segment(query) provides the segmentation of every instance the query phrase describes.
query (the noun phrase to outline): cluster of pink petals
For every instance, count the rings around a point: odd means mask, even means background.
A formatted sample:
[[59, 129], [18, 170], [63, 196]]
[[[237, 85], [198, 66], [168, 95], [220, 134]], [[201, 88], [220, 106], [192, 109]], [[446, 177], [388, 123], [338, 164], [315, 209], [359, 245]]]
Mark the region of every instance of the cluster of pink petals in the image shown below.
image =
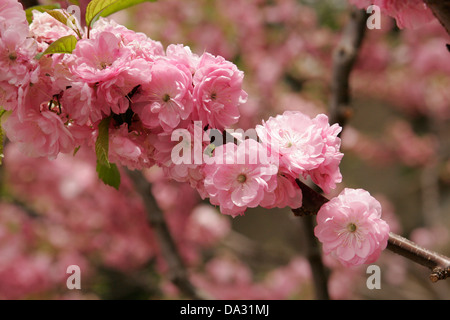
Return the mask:
[[323, 250], [325, 254], [330, 254], [336, 258], [345, 266], [357, 266], [362, 264], [371, 263], [377, 260], [382, 250], [386, 248], [390, 230], [388, 225], [385, 221], [381, 219], [381, 204], [366, 191], [361, 189], [351, 189], [347, 188], [342, 191], [340, 195], [332, 199], [321, 207], [317, 215], [317, 225], [314, 231], [315, 235], [323, 245]]
[[202, 122], [210, 124], [214, 128], [222, 130], [237, 122], [240, 114], [237, 106], [245, 102], [247, 98], [246, 92], [242, 90], [243, 72], [238, 70], [236, 66], [219, 56], [215, 57], [205, 52], [198, 63], [197, 70], [193, 78], [195, 88], [193, 93], [198, 117]]
[[329, 126], [327, 115], [321, 114], [312, 119], [301, 112], [295, 111], [287, 111], [275, 117], [271, 117], [261, 125], [256, 126], [256, 131], [264, 146], [273, 153], [279, 153], [280, 172], [296, 179], [301, 177], [306, 178], [310, 176], [315, 183], [323, 189], [327, 193], [337, 185], [342, 179], [339, 169], [339, 165], [343, 155], [339, 150], [341, 141], [338, 135], [342, 128], [336, 124]]
[[30, 111], [21, 121], [15, 113], [11, 115], [3, 125], [5, 131], [9, 133], [8, 137], [12, 142], [16, 142], [24, 153], [31, 157], [47, 157], [54, 160], [60, 152], [67, 153], [73, 150], [74, 139], [68, 128], [63, 124], [56, 114], [50, 111], [44, 110], [41, 112], [34, 112]]
[[261, 125], [257, 125], [256, 130], [258, 141], [250, 138], [242, 141], [238, 138], [238, 144], [228, 143], [215, 148], [212, 161], [204, 166], [202, 170], [204, 177], [203, 189], [201, 193], [203, 197], [209, 197], [212, 204], [219, 205], [222, 213], [234, 216], [243, 214], [247, 208], [258, 206], [265, 208], [298, 208], [302, 206], [302, 192], [295, 180], [309, 178], [327, 193], [343, 180], [338, 166], [343, 156], [340, 150], [340, 139], [338, 135], [342, 128], [337, 124], [330, 126], [326, 115], [320, 114], [313, 119], [299, 111], [287, 111], [280, 115], [272, 117]]
[[351, 3], [356, 5], [361, 8], [367, 8], [371, 5], [378, 5], [384, 13], [396, 19], [397, 24], [399, 28], [407, 28], [411, 29], [416, 28], [434, 19], [434, 17], [430, 9], [428, 8], [423, 0], [349, 0]]
[[3, 109], [10, 110], [16, 109], [20, 99], [22, 99], [30, 83], [35, 83], [37, 80], [36, 73], [38, 72], [39, 66], [33, 59], [37, 52], [38, 47], [33, 39], [28, 38], [29, 32], [26, 16], [21, 4], [14, 0], [8, 0], [0, 2], [0, 99]]
[[[206, 52], [199, 56], [183, 45], [169, 45], [165, 51], [160, 42], [152, 40], [142, 33], [132, 31], [108, 19], [101, 18], [94, 24], [89, 33], [75, 21], [72, 28], [58, 21], [49, 14], [33, 11], [33, 21], [29, 26], [22, 5], [16, 0], [9, 0], [0, 4], [0, 101], [2, 109], [12, 111], [4, 126], [6, 134], [31, 156], [55, 158], [60, 152], [67, 153], [84, 146], [92, 149], [97, 135], [98, 125], [105, 117], [111, 117], [109, 133], [110, 138], [109, 160], [136, 169], [146, 168], [162, 163], [153, 157], [161, 158], [165, 152], [155, 151], [154, 143], [158, 143], [162, 151], [174, 146], [169, 135], [176, 129], [187, 129], [196, 121], [202, 121], [204, 127], [222, 130], [238, 121], [240, 115], [239, 106], [246, 101], [246, 92], [242, 89], [243, 73], [232, 63], [219, 56], [214, 56]], [[70, 35], [79, 38], [71, 54], [44, 55], [38, 59], [34, 58], [57, 39]], [[175, 170], [171, 161], [164, 166], [181, 180], [189, 180], [187, 170]], [[193, 183], [200, 176], [193, 172]]]

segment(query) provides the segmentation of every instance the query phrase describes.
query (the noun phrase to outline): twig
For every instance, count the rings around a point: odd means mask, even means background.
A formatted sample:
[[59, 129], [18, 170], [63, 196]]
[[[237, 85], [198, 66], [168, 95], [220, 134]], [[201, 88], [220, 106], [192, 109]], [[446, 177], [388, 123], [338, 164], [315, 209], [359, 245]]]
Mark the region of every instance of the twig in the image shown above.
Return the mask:
[[303, 217], [302, 221], [304, 232], [303, 231], [306, 248], [306, 252], [307, 258], [311, 268], [316, 298], [320, 300], [329, 300], [330, 298], [328, 290], [328, 271], [324, 265], [322, 260], [322, 256], [321, 249], [319, 245], [318, 241], [314, 234], [314, 226], [315, 220], [313, 216], [309, 215], [304, 217]]
[[329, 111], [330, 123], [337, 123], [343, 128], [353, 112], [350, 103], [350, 75], [356, 60], [362, 43], [366, 28], [367, 15], [366, 11], [353, 8], [350, 15], [350, 19], [343, 32], [341, 40], [334, 52], [333, 57], [333, 65], [331, 83], [331, 95], [329, 103]]
[[424, 0], [424, 3], [430, 8], [434, 15], [440, 22], [445, 29], [450, 35], [450, 0]]
[[135, 170], [133, 171], [125, 168], [127, 173], [134, 185], [137, 191], [142, 197], [147, 214], [147, 218], [155, 233], [163, 256], [168, 266], [168, 275], [171, 281], [177, 286], [179, 290], [189, 298], [198, 300], [207, 299], [205, 295], [200, 293], [192, 284], [188, 278], [188, 273], [181, 257], [178, 251], [174, 240], [170, 232], [163, 213], [159, 208], [154, 197], [151, 195], [151, 185], [140, 170]]
[[[436, 282], [450, 277], [450, 258], [440, 254], [421, 247], [415, 243], [401, 236], [390, 232], [387, 249], [419, 264], [428, 268], [433, 272], [429, 275], [432, 282]], [[303, 206], [308, 210], [293, 209], [294, 214], [300, 216], [309, 215], [309, 216], [317, 214], [316, 208], [319, 208], [329, 200], [299, 180], [296, 180], [304, 195], [303, 200]]]
[[430, 280], [434, 282], [448, 278], [450, 275], [450, 259], [447, 257], [418, 246], [417, 244], [405, 238], [391, 232], [389, 236], [388, 247], [386, 248], [393, 252], [401, 255], [419, 264], [429, 268], [432, 272], [430, 275]]

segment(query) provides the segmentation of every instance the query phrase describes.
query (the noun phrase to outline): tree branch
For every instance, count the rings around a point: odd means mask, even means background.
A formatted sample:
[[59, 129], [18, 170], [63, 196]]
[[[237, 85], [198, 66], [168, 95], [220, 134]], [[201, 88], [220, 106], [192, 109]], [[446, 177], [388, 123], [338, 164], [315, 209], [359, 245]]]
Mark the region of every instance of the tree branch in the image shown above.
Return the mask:
[[181, 257], [178, 252], [175, 242], [170, 232], [163, 213], [159, 208], [154, 197], [151, 195], [151, 185], [140, 170], [135, 170], [133, 171], [125, 168], [126, 172], [133, 183], [137, 192], [141, 195], [147, 213], [147, 217], [150, 224], [155, 233], [163, 256], [168, 266], [168, 275], [171, 281], [177, 286], [179, 290], [189, 298], [198, 300], [207, 299], [204, 294], [202, 294], [193, 286], [188, 277], [188, 273]]
[[430, 8], [434, 15], [440, 22], [445, 29], [450, 35], [450, 0], [424, 0], [424, 3]]
[[333, 57], [333, 63], [331, 83], [331, 95], [329, 103], [329, 111], [330, 123], [338, 123], [342, 128], [353, 114], [350, 104], [350, 75], [357, 58], [364, 36], [366, 28], [367, 14], [365, 10], [353, 8], [350, 14], [350, 19], [343, 32], [341, 40], [334, 52]]
[[[431, 270], [430, 279], [433, 283], [450, 277], [450, 258], [440, 254], [421, 247], [415, 243], [399, 235], [390, 232], [387, 249], [423, 266], [427, 267]], [[319, 208], [329, 200], [325, 197], [297, 179], [296, 181], [303, 193], [303, 206], [306, 210], [301, 210], [302, 208], [292, 210], [296, 216], [314, 215], [317, 214]]]

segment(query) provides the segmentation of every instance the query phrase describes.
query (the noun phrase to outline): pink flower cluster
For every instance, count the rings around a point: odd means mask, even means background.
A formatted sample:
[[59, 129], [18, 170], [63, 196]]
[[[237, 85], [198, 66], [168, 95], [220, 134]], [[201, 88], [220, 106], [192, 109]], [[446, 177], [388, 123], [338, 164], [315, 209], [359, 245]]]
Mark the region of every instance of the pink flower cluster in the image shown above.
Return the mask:
[[324, 253], [334, 255], [344, 266], [355, 266], [367, 263], [371, 263], [377, 260], [382, 250], [386, 248], [389, 235], [389, 226], [385, 221], [381, 219], [381, 204], [366, 191], [361, 189], [351, 189], [345, 188], [339, 196], [332, 199], [327, 203], [322, 206], [317, 215], [317, 225], [314, 231], [318, 239], [322, 242]]
[[366, 9], [371, 5], [378, 5], [384, 13], [396, 19], [397, 24], [399, 28], [407, 28], [412, 29], [424, 24], [434, 19], [434, 17], [430, 9], [426, 5], [423, 0], [348, 0], [353, 4], [357, 5], [358, 7]]
[[[0, 4], [0, 102], [3, 109], [11, 112], [3, 125], [9, 140], [19, 143], [29, 156], [56, 158], [59, 153], [69, 153], [81, 146], [92, 147], [97, 136], [99, 123], [107, 117], [111, 117], [109, 132], [111, 147], [109, 151], [109, 160], [133, 168], [151, 167], [159, 156], [154, 144], [170, 142], [166, 138], [174, 129], [191, 127], [194, 121], [203, 121], [203, 126], [222, 130], [239, 121], [239, 106], [246, 101], [247, 93], [242, 89], [243, 73], [234, 64], [219, 56], [214, 56], [206, 52], [199, 56], [183, 45], [170, 45], [165, 51], [160, 42], [148, 38], [145, 34], [132, 31], [108, 19], [101, 19], [95, 23], [89, 33], [75, 25], [75, 31], [46, 13], [33, 11], [33, 22], [28, 26], [24, 10], [17, 0], [9, 0]], [[71, 54], [46, 54], [37, 60], [36, 55], [43, 52], [58, 38], [81, 35], [77, 40], [76, 46]]]
[[[294, 179], [309, 177], [327, 193], [341, 180], [339, 164], [343, 154], [339, 152], [340, 140], [337, 136], [341, 128], [337, 125], [330, 126], [326, 115], [320, 115], [312, 119], [300, 112], [288, 112], [269, 120], [256, 128], [260, 141], [246, 139], [238, 145], [231, 143], [216, 147], [212, 159], [224, 158], [226, 163], [175, 163], [172, 158], [173, 150], [181, 143], [175, 139], [173, 133], [183, 129], [194, 159], [196, 148], [202, 153], [211, 143], [203, 138], [215, 130], [221, 133], [240, 119], [239, 106], [247, 100], [247, 93], [242, 89], [243, 73], [232, 63], [219, 56], [214, 56], [206, 52], [199, 56], [183, 45], [169, 45], [165, 51], [160, 43], [107, 19], [99, 19], [87, 33], [80, 29], [75, 31], [46, 13], [33, 11], [33, 21], [28, 28], [23, 10], [16, 0], [12, 0], [0, 8], [4, 28], [8, 30], [20, 30], [20, 37], [8, 38], [6, 32], [2, 32], [1, 42], [13, 41], [15, 48], [34, 48], [23, 57], [10, 54], [7, 64], [0, 63], [0, 68], [7, 68], [9, 77], [1, 87], [7, 94], [11, 103], [5, 103], [2, 107], [10, 112], [3, 126], [9, 139], [17, 144], [28, 156], [54, 159], [61, 153], [69, 153], [81, 147], [92, 148], [98, 135], [98, 125], [105, 118], [110, 117], [108, 160], [135, 169], [148, 168], [155, 164], [163, 168], [167, 176], [179, 182], [188, 182], [215, 205], [220, 205], [222, 212], [235, 216], [243, 213], [249, 207], [301, 207], [302, 195]], [[56, 39], [80, 35], [72, 54], [47, 54], [38, 59], [35, 54], [42, 53]], [[260, 158], [250, 165], [244, 157], [271, 153], [270, 159], [262, 163]], [[12, 28], [5, 15], [17, 16], [22, 28]], [[228, 160], [238, 154], [244, 161]], [[199, 146], [194, 146], [199, 134], [202, 141]], [[25, 47], [23, 41], [31, 42]]]
[[237, 145], [231, 142], [217, 147], [214, 151], [214, 161], [205, 165], [204, 172], [205, 178], [204, 183], [205, 191], [212, 204], [220, 205], [221, 212], [234, 216], [243, 214], [246, 209], [258, 206], [266, 208], [283, 207], [299, 208], [302, 204], [302, 193], [295, 180], [309, 177], [327, 193], [343, 180], [339, 170], [339, 163], [344, 155], [339, 151], [341, 139], [337, 136], [342, 129], [337, 124], [330, 126], [326, 115], [321, 114], [312, 119], [300, 112], [287, 111], [280, 115], [269, 119], [256, 127], [259, 141], [251, 139], [244, 140]]

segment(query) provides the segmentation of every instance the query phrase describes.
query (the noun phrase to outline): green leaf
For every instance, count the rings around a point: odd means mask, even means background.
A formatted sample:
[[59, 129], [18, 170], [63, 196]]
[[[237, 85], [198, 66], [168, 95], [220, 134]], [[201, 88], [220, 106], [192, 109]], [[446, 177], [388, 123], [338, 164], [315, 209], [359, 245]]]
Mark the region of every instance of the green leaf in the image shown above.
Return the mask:
[[1, 166], [4, 155], [3, 153], [4, 139], [4, 133], [2, 127], [3, 116], [8, 116], [11, 112], [12, 111], [7, 111], [0, 107], [0, 164]]
[[117, 167], [114, 163], [110, 163], [108, 159], [109, 145], [109, 127], [111, 119], [110, 117], [103, 119], [100, 123], [98, 127], [98, 136], [96, 140], [95, 146], [95, 150], [97, 158], [97, 163], [96, 170], [100, 179], [106, 184], [118, 189], [120, 185], [120, 173]]
[[82, 146], [78, 146], [74, 149], [73, 154], [73, 156], [75, 156], [81, 147]]
[[97, 158], [98, 163], [109, 168], [110, 164], [108, 159], [109, 147], [109, 127], [111, 118], [109, 117], [103, 119], [100, 123], [98, 127], [98, 136], [96, 140], [95, 146], [95, 150]]
[[109, 166], [106, 166], [97, 161], [97, 165], [96, 170], [100, 179], [107, 185], [111, 186], [118, 190], [120, 185], [121, 180], [120, 173], [117, 167], [114, 163], [109, 163]]
[[53, 10], [45, 10], [43, 11], [47, 13], [51, 16], [58, 21], [64, 24], [65, 25], [67, 25], [67, 21], [68, 17], [63, 13], [61, 11]]
[[73, 35], [68, 35], [70, 36], [65, 36], [55, 41], [51, 44], [49, 46], [44, 52], [39, 54], [34, 58], [39, 59], [44, 55], [48, 54], [61, 53], [73, 53], [71, 52], [75, 49], [77, 42], [77, 38]]
[[114, 13], [132, 6], [145, 2], [154, 2], [157, 0], [92, 0], [87, 6], [85, 19], [87, 27], [91, 27], [94, 21], [99, 17], [105, 17], [110, 15]]
[[80, 5], [79, 0], [69, 0], [69, 2], [75, 5], [79, 5], [78, 6]]
[[59, 9], [61, 8], [59, 4], [55, 4], [53, 5], [41, 5], [29, 7], [29, 8], [25, 10], [26, 16], [28, 23], [31, 23], [33, 18], [32, 10], [36, 10], [40, 12], [44, 12], [48, 10]]

